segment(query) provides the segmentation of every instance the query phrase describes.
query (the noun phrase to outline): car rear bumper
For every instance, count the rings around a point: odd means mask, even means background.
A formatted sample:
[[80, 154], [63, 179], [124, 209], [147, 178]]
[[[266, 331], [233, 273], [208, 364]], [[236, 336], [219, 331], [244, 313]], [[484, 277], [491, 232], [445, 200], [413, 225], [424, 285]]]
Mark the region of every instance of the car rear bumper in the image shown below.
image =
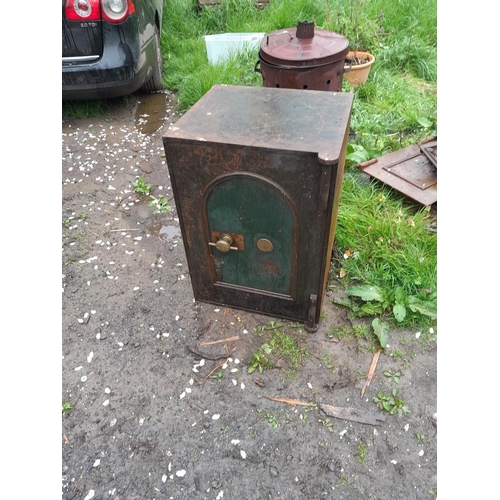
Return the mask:
[[[123, 25], [115, 26], [106, 25], [104, 29], [105, 44], [102, 56], [96, 60], [92, 61], [64, 58], [62, 62], [62, 100], [71, 100], [113, 98], [133, 93], [141, 87], [149, 78], [151, 74], [151, 66], [149, 61], [154, 61], [154, 47], [151, 39], [141, 54], [141, 35], [137, 34], [137, 27], [127, 26], [127, 21]], [[130, 36], [134, 29], [136, 34]]]
[[109, 68], [105, 69], [99, 68], [100, 63], [92, 64], [92, 69], [89, 68], [89, 64], [85, 69], [80, 67], [71, 71], [63, 67], [62, 84], [62, 100], [100, 99], [118, 97], [132, 93], [139, 89], [145, 81], [144, 75], [140, 73], [136, 75], [136, 69], [134, 65], [117, 68]]

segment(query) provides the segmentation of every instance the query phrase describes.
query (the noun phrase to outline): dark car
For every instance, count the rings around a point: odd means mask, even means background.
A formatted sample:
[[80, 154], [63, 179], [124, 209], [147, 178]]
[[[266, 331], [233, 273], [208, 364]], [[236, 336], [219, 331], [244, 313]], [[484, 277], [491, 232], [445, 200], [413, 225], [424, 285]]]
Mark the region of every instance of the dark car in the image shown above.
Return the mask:
[[155, 92], [162, 89], [162, 58], [160, 40], [164, 0], [62, 0], [62, 100], [72, 100], [114, 98], [130, 94], [136, 91]]

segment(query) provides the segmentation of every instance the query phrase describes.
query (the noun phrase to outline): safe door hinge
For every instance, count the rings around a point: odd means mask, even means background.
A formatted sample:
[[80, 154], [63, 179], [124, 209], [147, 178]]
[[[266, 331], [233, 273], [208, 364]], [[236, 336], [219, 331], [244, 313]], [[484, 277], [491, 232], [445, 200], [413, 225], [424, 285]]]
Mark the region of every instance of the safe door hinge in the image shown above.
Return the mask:
[[328, 207], [328, 200], [329, 196], [331, 179], [332, 169], [332, 165], [321, 165], [321, 177], [319, 191], [319, 195], [318, 208], [320, 212], [326, 211]]

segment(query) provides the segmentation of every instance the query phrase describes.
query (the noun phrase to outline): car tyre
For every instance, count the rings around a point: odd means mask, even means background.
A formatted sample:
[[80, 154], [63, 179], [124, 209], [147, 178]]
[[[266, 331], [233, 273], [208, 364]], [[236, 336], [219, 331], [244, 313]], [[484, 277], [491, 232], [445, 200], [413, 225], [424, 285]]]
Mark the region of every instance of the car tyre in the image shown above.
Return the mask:
[[155, 63], [153, 67], [153, 73], [151, 77], [143, 86], [141, 90], [148, 93], [157, 92], [163, 90], [163, 80], [162, 76], [163, 70], [163, 58], [161, 50], [160, 37], [158, 27], [155, 27], [154, 43], [155, 49]]

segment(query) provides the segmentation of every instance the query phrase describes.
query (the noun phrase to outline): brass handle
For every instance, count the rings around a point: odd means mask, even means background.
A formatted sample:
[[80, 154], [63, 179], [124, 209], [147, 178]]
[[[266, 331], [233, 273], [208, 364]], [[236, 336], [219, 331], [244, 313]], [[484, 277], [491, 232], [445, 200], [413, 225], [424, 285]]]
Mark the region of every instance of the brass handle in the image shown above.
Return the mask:
[[209, 246], [214, 246], [221, 252], [225, 253], [229, 251], [230, 250], [238, 250], [238, 248], [230, 245], [233, 241], [233, 239], [230, 235], [226, 234], [220, 234], [218, 241], [215, 243], [209, 242]]

